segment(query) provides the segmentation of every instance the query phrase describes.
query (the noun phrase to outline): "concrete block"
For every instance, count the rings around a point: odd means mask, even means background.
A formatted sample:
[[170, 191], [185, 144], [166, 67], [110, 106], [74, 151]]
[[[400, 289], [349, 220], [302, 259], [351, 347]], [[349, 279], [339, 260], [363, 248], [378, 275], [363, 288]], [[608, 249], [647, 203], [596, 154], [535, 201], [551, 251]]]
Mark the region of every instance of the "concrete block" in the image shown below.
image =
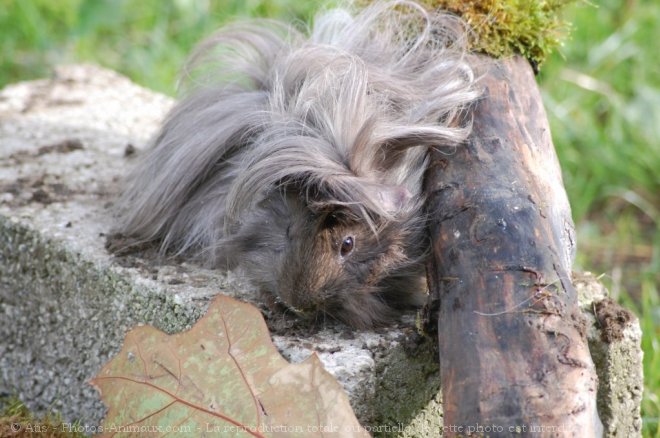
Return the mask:
[[[237, 277], [202, 268], [192, 263], [150, 259], [118, 259], [105, 251], [105, 238], [112, 225], [112, 204], [120, 180], [132, 166], [172, 104], [172, 99], [137, 86], [114, 72], [90, 65], [59, 67], [52, 78], [10, 85], [0, 92], [0, 393], [18, 395], [30, 408], [38, 412], [50, 409], [61, 413], [66, 421], [78, 421], [94, 427], [105, 413], [95, 390], [87, 383], [119, 348], [127, 330], [138, 324], [151, 324], [171, 334], [191, 326], [203, 313], [210, 298], [221, 292], [259, 305], [258, 295]], [[306, 335], [280, 330], [272, 338], [286, 359], [298, 362], [314, 352], [346, 389], [359, 419], [378, 436], [437, 437], [442, 429], [441, 402], [435, 340], [426, 340], [415, 334], [411, 314], [386, 330], [355, 332], [332, 326]], [[577, 284], [587, 298], [584, 313], [591, 318], [590, 338], [596, 360], [600, 375], [599, 406], [609, 435], [620, 436], [621, 431], [639, 435], [639, 406], [642, 385], [639, 327], [633, 316], [626, 321], [621, 337], [602, 342], [602, 323], [592, 310], [604, 297], [593, 291], [594, 278]]]
[[588, 340], [590, 352], [596, 368], [599, 380], [597, 408], [604, 426], [606, 437], [628, 437], [641, 436], [642, 428], [642, 421], [640, 408], [643, 394], [643, 354], [641, 350], [641, 342], [642, 332], [636, 316], [608, 297], [608, 292], [591, 273], [575, 274], [574, 282], [579, 294], [580, 304], [588, 323]]

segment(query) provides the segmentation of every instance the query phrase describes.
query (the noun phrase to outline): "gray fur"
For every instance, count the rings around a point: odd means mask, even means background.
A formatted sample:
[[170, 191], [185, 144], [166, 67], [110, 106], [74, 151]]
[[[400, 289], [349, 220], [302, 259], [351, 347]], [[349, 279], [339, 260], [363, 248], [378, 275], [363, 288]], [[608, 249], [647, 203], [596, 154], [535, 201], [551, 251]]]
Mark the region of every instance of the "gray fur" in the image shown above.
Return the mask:
[[[193, 54], [185, 72], [187, 95], [169, 114], [150, 152], [138, 167], [120, 201], [121, 220], [118, 231], [141, 242], [159, 241], [164, 252], [195, 253], [219, 268], [241, 268], [254, 283], [302, 314], [326, 314], [360, 328], [386, 322], [392, 308], [421, 303], [423, 288], [423, 258], [428, 248], [422, 209], [422, 178], [426, 167], [428, 147], [457, 145], [466, 138], [470, 128], [457, 122], [463, 109], [478, 96], [464, 46], [464, 26], [453, 16], [430, 13], [408, 0], [378, 3], [355, 16], [340, 8], [320, 15], [307, 35], [279, 23], [263, 20], [229, 26], [202, 43]], [[341, 244], [348, 235], [354, 238], [354, 250], [345, 256], [340, 255]]]

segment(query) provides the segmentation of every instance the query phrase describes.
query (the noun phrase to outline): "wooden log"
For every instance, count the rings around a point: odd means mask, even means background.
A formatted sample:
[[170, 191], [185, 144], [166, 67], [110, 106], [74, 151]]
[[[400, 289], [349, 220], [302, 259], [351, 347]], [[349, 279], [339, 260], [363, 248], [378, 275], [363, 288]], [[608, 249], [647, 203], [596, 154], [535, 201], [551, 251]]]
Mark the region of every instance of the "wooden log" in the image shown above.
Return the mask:
[[509, 436], [513, 433], [532, 433], [536, 436], [601, 436], [602, 427], [596, 408], [597, 376], [589, 353], [584, 325], [570, 276], [575, 245], [574, 230], [569, 207], [540, 94], [531, 67], [523, 58], [514, 58], [493, 63], [483, 78], [484, 96], [475, 106], [473, 114], [473, 132], [465, 145], [451, 151], [439, 148], [433, 152], [426, 183], [432, 222], [433, 253], [428, 268], [429, 285], [437, 313], [445, 430], [446, 436], [465, 435]]

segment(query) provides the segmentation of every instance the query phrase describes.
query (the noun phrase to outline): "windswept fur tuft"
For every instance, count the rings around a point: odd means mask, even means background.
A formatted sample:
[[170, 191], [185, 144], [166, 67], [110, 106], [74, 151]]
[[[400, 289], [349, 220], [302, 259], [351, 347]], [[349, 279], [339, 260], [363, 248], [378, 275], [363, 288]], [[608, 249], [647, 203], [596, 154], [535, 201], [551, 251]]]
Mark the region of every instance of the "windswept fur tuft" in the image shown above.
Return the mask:
[[[411, 303], [422, 286], [401, 292], [401, 285], [421, 284], [422, 258], [427, 246], [422, 215], [421, 180], [426, 167], [428, 146], [456, 145], [466, 138], [470, 127], [458, 124], [458, 115], [478, 96], [465, 50], [465, 28], [456, 17], [428, 12], [414, 2], [396, 1], [375, 4], [355, 16], [340, 8], [320, 14], [308, 35], [276, 22], [263, 20], [229, 26], [202, 43], [192, 56], [186, 70], [188, 94], [169, 114], [153, 147], [133, 175], [120, 202], [122, 217], [119, 231], [140, 241], [160, 241], [163, 249], [179, 253], [195, 251], [224, 269], [240, 266], [257, 285], [281, 298], [286, 304], [304, 313], [320, 310], [360, 328], [383, 322], [392, 305]], [[349, 254], [339, 248], [349, 236], [354, 243]]]

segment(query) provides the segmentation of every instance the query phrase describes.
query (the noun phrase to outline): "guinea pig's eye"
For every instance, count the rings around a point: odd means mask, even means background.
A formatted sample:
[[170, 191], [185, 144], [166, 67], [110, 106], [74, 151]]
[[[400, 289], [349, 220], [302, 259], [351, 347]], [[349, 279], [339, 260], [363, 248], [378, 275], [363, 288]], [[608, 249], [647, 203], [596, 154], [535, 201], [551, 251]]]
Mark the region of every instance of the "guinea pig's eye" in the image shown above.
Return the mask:
[[342, 242], [340, 249], [340, 254], [342, 257], [346, 257], [348, 255], [353, 251], [354, 247], [354, 238], [351, 236], [346, 236]]

